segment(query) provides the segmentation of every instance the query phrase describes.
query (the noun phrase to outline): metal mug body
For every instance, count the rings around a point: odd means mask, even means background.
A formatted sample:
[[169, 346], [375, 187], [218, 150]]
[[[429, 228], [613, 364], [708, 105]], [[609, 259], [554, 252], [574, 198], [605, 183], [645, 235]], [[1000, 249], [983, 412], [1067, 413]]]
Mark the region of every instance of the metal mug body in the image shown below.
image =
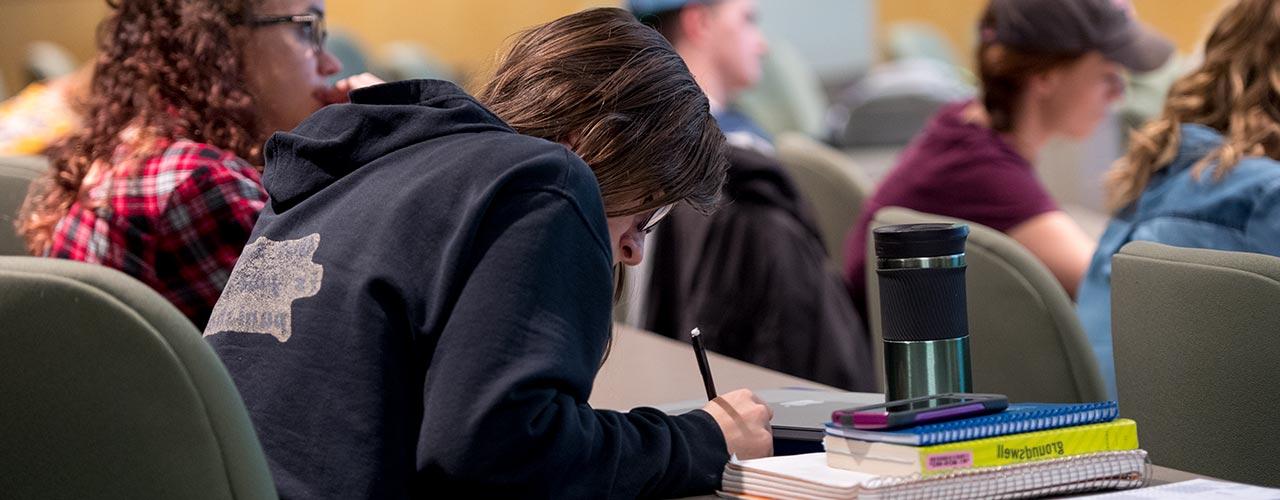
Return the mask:
[[884, 341], [886, 380], [886, 400], [891, 401], [939, 394], [960, 392], [964, 393], [973, 392], [971, 372], [969, 361], [969, 340], [967, 336], [960, 338], [919, 342], [906, 342]]
[[954, 224], [916, 224], [879, 228], [875, 230], [882, 334], [884, 345], [884, 363], [887, 400], [899, 400], [945, 393], [972, 392], [968, 330], [965, 274], [967, 267], [964, 245], [968, 234], [968, 226]]

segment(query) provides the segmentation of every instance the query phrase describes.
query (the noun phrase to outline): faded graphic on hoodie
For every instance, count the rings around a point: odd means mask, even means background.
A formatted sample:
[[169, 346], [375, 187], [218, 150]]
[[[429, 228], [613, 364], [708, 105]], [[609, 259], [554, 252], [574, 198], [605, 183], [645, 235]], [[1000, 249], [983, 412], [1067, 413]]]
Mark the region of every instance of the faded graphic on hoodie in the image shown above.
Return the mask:
[[223, 332], [236, 332], [266, 334], [274, 337], [280, 342], [286, 342], [292, 334], [291, 308], [294, 300], [313, 296], [319, 292], [323, 275], [323, 266], [312, 262], [320, 240], [320, 234], [312, 234], [300, 239], [276, 241], [261, 237], [246, 246], [212, 314], [206, 330], [205, 337]]

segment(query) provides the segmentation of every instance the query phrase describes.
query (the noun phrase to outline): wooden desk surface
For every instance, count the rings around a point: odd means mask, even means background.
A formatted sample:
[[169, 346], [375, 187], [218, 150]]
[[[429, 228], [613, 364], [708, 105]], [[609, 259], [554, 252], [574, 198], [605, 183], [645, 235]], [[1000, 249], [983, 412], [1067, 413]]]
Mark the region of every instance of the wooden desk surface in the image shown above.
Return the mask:
[[[705, 398], [705, 393], [691, 346], [685, 343], [622, 325], [616, 325], [611, 354], [597, 376], [590, 402], [595, 408], [625, 411], [638, 406], [653, 405]], [[740, 388], [765, 389], [792, 387], [839, 390], [834, 388], [770, 370], [713, 353], [707, 353], [718, 391], [727, 392]], [[1153, 465], [1151, 486], [1208, 477]]]
[[[616, 325], [611, 353], [596, 378], [590, 402], [595, 408], [625, 411], [638, 406], [653, 405], [705, 398], [706, 394], [691, 346], [685, 343], [622, 325]], [[838, 389], [763, 368], [714, 353], [707, 352], [717, 390], [722, 393], [742, 388], [763, 389], [794, 387], [834, 390]]]
[[1150, 486], [1157, 486], [1165, 484], [1180, 482], [1195, 479], [1214, 479], [1207, 476], [1191, 473], [1169, 468], [1153, 465]]

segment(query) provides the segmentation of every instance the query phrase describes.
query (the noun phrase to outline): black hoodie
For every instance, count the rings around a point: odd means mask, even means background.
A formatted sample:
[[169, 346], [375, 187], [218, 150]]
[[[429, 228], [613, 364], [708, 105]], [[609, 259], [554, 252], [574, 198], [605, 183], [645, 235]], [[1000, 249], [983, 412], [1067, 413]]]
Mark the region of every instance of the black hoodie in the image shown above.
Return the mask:
[[260, 437], [282, 498], [418, 498], [443, 496], [596, 497], [678, 496], [712, 491], [728, 458], [724, 439], [714, 420], [702, 410], [674, 418], [652, 408], [623, 413], [593, 410], [587, 403], [611, 330], [611, 253], [601, 193], [590, 168], [562, 145], [518, 134], [455, 85], [438, 81], [417, 81], [377, 86], [352, 93], [352, 104], [326, 107], [290, 133], [276, 134], [267, 144], [264, 184], [271, 196], [213, 314], [206, 335], [235, 379]]

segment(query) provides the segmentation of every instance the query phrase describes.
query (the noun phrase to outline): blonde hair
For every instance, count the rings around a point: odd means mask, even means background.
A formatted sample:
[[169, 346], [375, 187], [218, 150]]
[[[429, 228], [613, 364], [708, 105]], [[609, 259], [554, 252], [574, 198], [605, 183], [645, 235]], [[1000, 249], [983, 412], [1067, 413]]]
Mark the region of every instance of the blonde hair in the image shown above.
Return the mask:
[[1218, 19], [1205, 45], [1203, 64], [1196, 70], [1178, 79], [1171, 87], [1161, 115], [1130, 135], [1130, 148], [1107, 175], [1108, 207], [1118, 211], [1138, 199], [1153, 175], [1170, 164], [1177, 154], [1181, 137], [1180, 125], [1190, 123], [1211, 127], [1223, 134], [1224, 140], [1221, 146], [1201, 159], [1192, 170], [1197, 178], [1212, 166], [1215, 181], [1225, 177], [1244, 156], [1265, 156], [1280, 160], [1280, 62], [1275, 57], [1280, 51], [1280, 0], [1240, 0], [1225, 10]]

